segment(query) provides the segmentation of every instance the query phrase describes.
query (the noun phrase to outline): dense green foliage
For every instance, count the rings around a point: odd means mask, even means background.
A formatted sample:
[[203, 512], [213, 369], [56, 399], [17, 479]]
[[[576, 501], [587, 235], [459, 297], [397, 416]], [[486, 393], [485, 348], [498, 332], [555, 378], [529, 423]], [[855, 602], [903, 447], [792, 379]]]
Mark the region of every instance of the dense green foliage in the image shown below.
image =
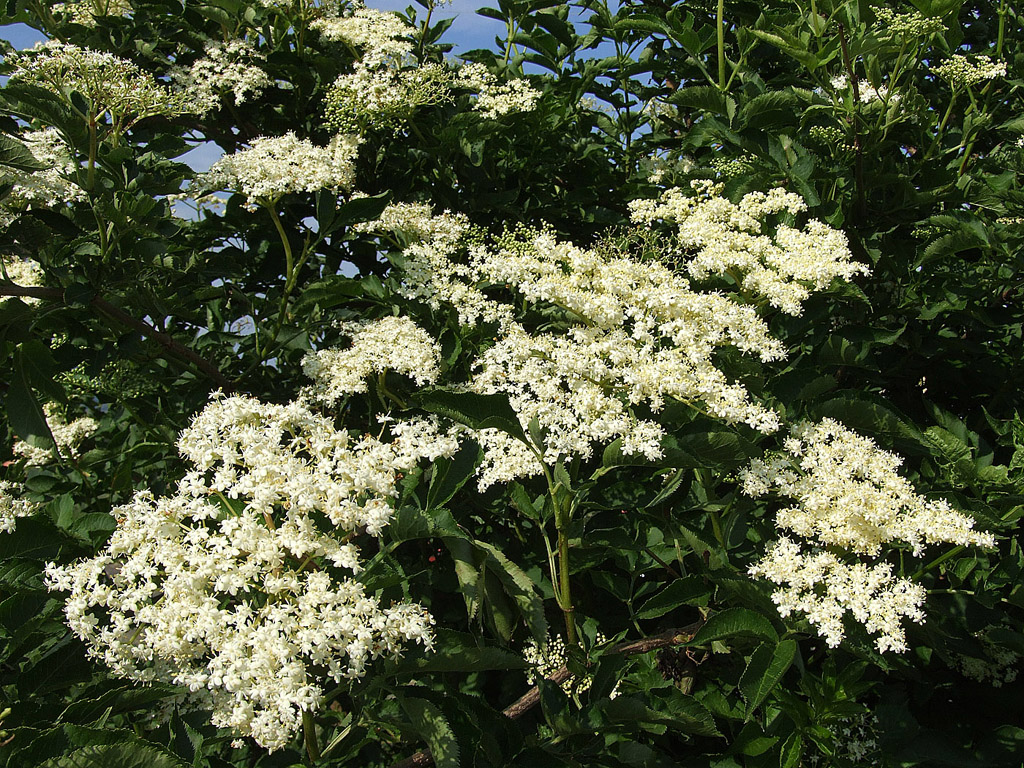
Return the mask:
[[[1024, 555], [1017, 529], [1024, 507], [1024, 422], [1019, 412], [1024, 313], [1024, 25], [1012, 2], [922, 0], [892, 10], [929, 22], [905, 31], [866, 1], [804, 0], [549, 4], [540, 0], [506, 0], [480, 13], [506, 22], [505, 39], [465, 55], [502, 79], [524, 77], [542, 94], [533, 109], [492, 118], [478, 113], [465, 92], [417, 107], [396, 127], [366, 128], [355, 169], [357, 197], [328, 190], [293, 193], [250, 211], [242, 194], [228, 196], [222, 212], [180, 218], [172, 201], [195, 175], [181, 155], [208, 141], [231, 153], [261, 136], [295, 135], [326, 146], [325, 95], [356, 54], [309, 31], [313, 1], [132, 0], [130, 11], [80, 23], [35, 0], [9, 0], [1, 21], [29, 23], [50, 38], [121, 56], [165, 83], [173, 67], [201, 58], [206, 42], [249, 35], [274, 83], [257, 98], [205, 114], [155, 114], [118, 130], [86, 94], [13, 81], [0, 90], [0, 159], [8, 169], [4, 192], [39, 165], [17, 139], [27, 128], [55, 127], [71, 148], [81, 199], [49, 208], [6, 203], [12, 221], [0, 234], [0, 254], [39, 261], [45, 276], [35, 293], [0, 284], [0, 388], [4, 393], [2, 476], [41, 509], [0, 536], [0, 709], [7, 709], [0, 763], [11, 768], [389, 766], [429, 746], [437, 766], [1014, 766], [1024, 751], [1021, 688], [1008, 674], [1024, 655]], [[721, 181], [728, 199], [781, 186], [804, 197], [810, 216], [842, 230], [870, 273], [811, 297], [798, 317], [761, 307], [772, 332], [790, 351], [785, 361], [764, 364], [724, 349], [716, 363], [790, 423], [829, 416], [906, 458], [901, 471], [926, 497], [944, 497], [997, 537], [996, 550], [941, 545], [916, 558], [908, 547], [887, 553], [898, 574], [915, 577], [928, 589], [926, 623], [908, 625], [908, 652], [879, 654], [862, 628], [852, 625], [842, 646], [830, 649], [801, 616], [779, 617], [768, 585], [746, 574], [774, 537], [777, 503], [740, 494], [737, 472], [780, 440], [671, 402], [658, 417], [668, 433], [663, 458], [649, 461], [600, 445], [592, 459], [557, 462], [551, 487], [540, 476], [476, 491], [476, 446], [407, 473], [393, 519], [359, 578], [379, 599], [420, 602], [435, 619], [436, 647], [374, 662], [365, 678], [340, 684], [303, 738], [272, 754], [209, 723], [208, 713], [175, 706], [172, 686], [139, 686], [110, 675], [64, 625], [64, 594], [46, 591], [42, 569], [96, 553], [116, 527], [111, 511], [142, 489], [167, 494], [185, 471], [175, 440], [217, 389], [283, 404], [309, 383], [301, 364], [308, 352], [342, 343], [337, 321], [411, 316], [440, 341], [446, 383], [466, 382], [475, 356], [493, 342], [494, 326], [460, 326], [455, 312], [411, 301], [400, 292], [402, 244], [359, 229], [392, 202], [423, 202], [467, 216], [480, 238], [540, 226], [580, 246], [673, 263], [657, 233], [631, 223], [627, 203], [697, 179]], [[396, 376], [394, 396], [382, 386], [348, 400], [335, 416], [356, 433], [376, 431], [380, 413], [436, 413], [470, 425], [521, 430], [504, 401], [417, 386]], [[555, 682], [540, 680], [539, 703], [512, 720], [501, 712], [530, 689], [522, 654], [527, 641], [566, 631], [545, 541], [557, 518], [580, 636], [567, 655], [570, 673], [593, 676], [590, 688], [570, 696]], [[445, 29], [426, 8], [408, 9], [417, 66], [445, 63]], [[74, 418], [99, 422], [78, 456], [56, 454], [43, 405]], [[1007, 74], [971, 83], [939, 77], [934, 66], [956, 54], [1004, 61]], [[519, 320], [533, 328], [564, 328], [576, 321], [567, 310], [531, 311], [523, 300]], [[52, 453], [50, 462], [31, 466], [11, 448], [19, 438]], [[672, 630], [655, 651], [622, 653], [620, 646]], [[736, 285], [725, 279], [711, 286], [734, 296]]]

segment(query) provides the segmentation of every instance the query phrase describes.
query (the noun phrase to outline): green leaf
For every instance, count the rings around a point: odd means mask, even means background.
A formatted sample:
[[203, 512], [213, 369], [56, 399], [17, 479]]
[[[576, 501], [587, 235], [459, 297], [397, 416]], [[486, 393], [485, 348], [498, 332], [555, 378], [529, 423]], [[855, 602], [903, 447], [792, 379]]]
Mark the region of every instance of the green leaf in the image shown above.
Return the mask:
[[802, 736], [798, 733], [792, 733], [783, 746], [780, 755], [780, 768], [799, 768], [802, 759], [804, 748]]
[[114, 744], [88, 746], [63, 756], [48, 760], [37, 768], [188, 768], [186, 764], [170, 754], [152, 745], [139, 741], [132, 741]]
[[20, 171], [31, 172], [47, 168], [44, 164], [40, 163], [26, 146], [17, 140], [5, 135], [0, 135], [0, 164]]
[[390, 192], [385, 192], [380, 195], [355, 198], [339, 206], [332, 221], [332, 227], [336, 228], [343, 225], [350, 225], [377, 219], [387, 206], [390, 198]]
[[783, 640], [776, 644], [766, 642], [758, 646], [753, 653], [740, 680], [739, 690], [747, 702], [746, 720], [749, 720], [755, 710], [764, 700], [781, 679], [795, 658], [798, 644], [792, 640]]
[[440, 507], [449, 501], [459, 489], [463, 487], [473, 475], [476, 469], [480, 451], [479, 447], [471, 441], [466, 443], [450, 458], [440, 457], [433, 462], [431, 469], [431, 477], [427, 492], [426, 503], [428, 508]]
[[695, 635], [688, 645], [709, 645], [712, 641], [735, 636], [751, 636], [766, 639], [774, 643], [778, 641], [778, 635], [769, 620], [762, 615], [751, 610], [737, 607], [724, 610], [711, 616]]
[[414, 675], [426, 672], [477, 672], [491, 670], [505, 670], [524, 669], [528, 666], [522, 656], [495, 646], [481, 645], [479, 640], [471, 635], [447, 629], [439, 629], [436, 633], [435, 651], [426, 652], [421, 658], [404, 658], [399, 661], [393, 671], [394, 675]]
[[15, 433], [24, 440], [34, 437], [42, 441], [42, 445], [51, 450], [55, 449], [56, 445], [41, 405], [30, 384], [45, 378], [53, 379], [40, 366], [52, 361], [49, 351], [44, 349], [45, 354], [38, 357], [33, 354], [39, 352], [34, 348], [43, 346], [34, 340], [20, 345], [14, 354], [14, 371], [5, 402], [10, 426]]
[[688, 107], [723, 116], [728, 118], [736, 109], [735, 101], [717, 88], [712, 86], [692, 86], [679, 89], [669, 97], [669, 101], [673, 104], [680, 107]]
[[434, 388], [420, 390], [413, 398], [414, 404], [426, 411], [440, 415], [478, 430], [490, 428], [499, 429], [524, 442], [528, 441], [516, 414], [505, 395], [497, 394], [487, 395], [469, 392], [460, 392]]
[[460, 765], [458, 743], [447, 720], [436, 705], [423, 699], [408, 697], [402, 699], [402, 707], [417, 732], [429, 745], [436, 768], [456, 768]]
[[695, 604], [696, 600], [709, 594], [710, 588], [702, 577], [693, 574], [671, 582], [661, 591], [643, 604], [637, 613], [637, 617], [642, 619], [657, 618], [682, 606]]
[[491, 559], [487, 562], [490, 571], [496, 574], [503, 585], [506, 592], [517, 604], [534, 638], [539, 642], [543, 642], [547, 635], [548, 627], [545, 616], [543, 602], [540, 598], [536, 585], [526, 572], [507, 557], [500, 549], [482, 541], [475, 541], [474, 546], [488, 554]]

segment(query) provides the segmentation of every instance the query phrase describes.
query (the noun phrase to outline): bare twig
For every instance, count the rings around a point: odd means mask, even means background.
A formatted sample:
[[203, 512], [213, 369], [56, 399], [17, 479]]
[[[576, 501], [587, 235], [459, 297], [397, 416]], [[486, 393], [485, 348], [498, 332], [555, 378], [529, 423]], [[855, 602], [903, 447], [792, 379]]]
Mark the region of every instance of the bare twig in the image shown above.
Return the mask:
[[[622, 643], [614, 647], [612, 652], [627, 655], [638, 655], [655, 650], [688, 642], [705, 622], [701, 620], [681, 628], [674, 628], [640, 640]], [[540, 702], [540, 687], [534, 686], [515, 702], [503, 710], [503, 714], [510, 719], [516, 720]], [[405, 759], [394, 764], [390, 768], [427, 768], [435, 763], [429, 749], [420, 751]], [[545, 679], [560, 684], [572, 676], [566, 666], [562, 666]]]
[[[211, 363], [164, 332], [160, 331], [144, 321], [129, 315], [109, 302], [95, 295], [89, 302], [97, 311], [122, 324], [135, 329], [142, 335], [155, 341], [176, 357], [193, 365], [226, 392], [234, 391], [233, 383], [226, 377]], [[64, 289], [50, 287], [34, 287], [3, 284], [0, 288], [0, 296], [22, 296], [64, 302], [66, 301]]]

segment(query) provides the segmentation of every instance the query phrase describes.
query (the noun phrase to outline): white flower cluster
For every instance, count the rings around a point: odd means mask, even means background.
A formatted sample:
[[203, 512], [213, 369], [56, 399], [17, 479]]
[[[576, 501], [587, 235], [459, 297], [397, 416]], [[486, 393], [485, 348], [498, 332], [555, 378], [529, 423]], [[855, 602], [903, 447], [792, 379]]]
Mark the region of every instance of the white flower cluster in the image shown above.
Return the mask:
[[771, 598], [784, 618], [795, 612], [804, 613], [830, 647], [837, 647], [845, 636], [843, 617], [848, 613], [871, 633], [878, 633], [875, 643], [880, 653], [889, 650], [900, 652], [907, 650], [903, 618], [922, 623], [925, 617], [922, 607], [926, 594], [925, 589], [912, 581], [894, 576], [891, 564], [883, 562], [873, 566], [862, 563], [848, 564], [829, 551], [804, 552], [798, 543], [783, 537], [773, 544], [764, 557], [749, 569], [749, 575], [767, 579], [782, 587], [774, 592]]
[[830, 418], [820, 422], [799, 424], [784, 442], [784, 451], [754, 461], [739, 473], [743, 491], [754, 498], [775, 490], [798, 501], [798, 505], [778, 512], [776, 526], [810, 540], [813, 550], [804, 552], [799, 544], [783, 536], [749, 572], [785, 587], [772, 594], [782, 616], [803, 611], [831, 647], [839, 644], [843, 637], [842, 616], [848, 612], [870, 632], [881, 633], [876, 642], [878, 650], [906, 650], [905, 633], [899, 622], [904, 617], [923, 622], [924, 589], [909, 580], [895, 577], [889, 564], [847, 563], [836, 555], [837, 548], [856, 555], [879, 556], [885, 544], [905, 543], [919, 556], [927, 544], [950, 543], [966, 546], [994, 547], [994, 536], [972, 530], [974, 522], [942, 500], [928, 500], [916, 493], [908, 481], [897, 474], [900, 458], [881, 449], [871, 440], [855, 433]]
[[[562, 637], [557, 635], [552, 639], [546, 636], [544, 644], [540, 645], [534, 640], [529, 641], [523, 651], [523, 658], [532, 667], [525, 672], [529, 685], [535, 685], [542, 679], [551, 677], [561, 668], [567, 665], [568, 653]], [[593, 681], [593, 676], [588, 674], [581, 679], [571, 675], [559, 685], [568, 696], [578, 696], [589, 690]], [[595, 639], [597, 644], [604, 644], [608, 639], [599, 632]], [[613, 699], [619, 694], [618, 683], [608, 697]]]
[[[44, 275], [41, 265], [36, 261], [29, 259], [21, 259], [14, 257], [0, 256], [3, 265], [3, 269], [10, 281], [19, 286], [26, 287], [37, 287], [43, 285]], [[40, 303], [40, 299], [32, 297], [21, 297], [21, 300], [28, 304]]]
[[764, 296], [774, 306], [789, 314], [797, 315], [802, 311], [801, 304], [815, 290], [824, 290], [836, 278], [848, 280], [858, 273], [867, 275], [869, 267], [853, 260], [844, 234], [816, 220], [811, 220], [800, 230], [781, 223], [770, 228], [765, 219], [783, 213], [795, 216], [807, 209], [801, 196], [776, 188], [767, 193], [755, 192], [747, 194], [736, 204], [721, 196], [722, 186], [708, 181], [693, 181], [694, 196], [685, 195], [679, 188], [667, 189], [657, 200], [647, 199], [633, 201], [630, 205], [633, 221], [647, 224], [662, 221], [678, 226], [678, 241], [688, 252], [687, 269], [695, 279], [704, 279], [711, 274], [729, 274], [743, 290]]
[[[496, 245], [464, 245], [468, 231], [457, 218], [445, 213], [434, 227], [419, 223], [420, 232], [437, 233], [404, 249], [402, 293], [408, 298], [457, 309], [462, 324], [496, 323], [500, 338], [476, 361], [477, 375], [469, 385], [475, 392], [508, 394], [524, 428], [535, 418], [546, 437], [537, 450], [549, 463], [561, 456], [592, 456], [594, 444], [622, 438], [622, 451], [655, 458], [661, 455], [662, 427], [633, 414], [632, 408], [641, 404], [657, 412], [669, 398], [694, 403], [719, 418], [771, 433], [779, 426], [776, 414], [751, 400], [744, 386], [729, 380], [712, 362], [717, 349], [730, 346], [768, 361], [780, 359], [785, 352], [752, 307], [740, 305], [719, 293], [694, 291], [688, 282], [658, 262], [640, 262], [619, 254], [580, 249], [541, 231], [521, 238], [509, 236]], [[541, 471], [541, 465], [525, 446], [514, 450], [506, 437], [488, 432], [480, 436], [486, 455], [478, 477], [482, 486]], [[523, 302], [559, 307], [575, 324], [564, 334], [531, 334], [514, 321], [515, 307]], [[488, 287], [502, 287], [515, 293], [502, 302], [490, 296]]]
[[[80, 454], [79, 445], [96, 431], [100, 424], [90, 417], [82, 417], [67, 423], [59, 407], [52, 403], [47, 403], [43, 408], [49, 428], [61, 456], [77, 459]], [[43, 466], [52, 462], [53, 456], [50, 450], [35, 446], [25, 441], [20, 440], [14, 443], [12, 450], [15, 454], [24, 458], [27, 466]]]
[[[861, 103], [868, 104], [878, 101], [887, 101], [891, 103], [897, 103], [900, 99], [900, 94], [890, 94], [887, 85], [881, 84], [876, 88], [865, 80], [858, 79], [857, 90]], [[833, 89], [837, 91], [844, 91], [850, 87], [850, 80], [846, 74], [841, 74], [832, 78], [830, 82]]]
[[1006, 76], [1007, 70], [1005, 62], [993, 62], [989, 57], [982, 55], [975, 56], [973, 61], [962, 54], [955, 54], [932, 68], [933, 72], [947, 81], [955, 88], [964, 88], [976, 85], [987, 80]]
[[740, 473], [744, 493], [756, 497], [775, 490], [796, 500], [799, 505], [779, 511], [776, 520], [778, 526], [824, 546], [836, 546], [858, 554], [877, 556], [885, 544], [900, 542], [908, 544], [916, 556], [921, 556], [926, 544], [946, 543], [990, 548], [994, 546], [993, 534], [974, 531], [972, 519], [954, 509], [943, 499], [930, 500], [916, 493], [911, 484], [896, 472], [903, 460], [894, 454], [880, 449], [873, 440], [855, 433], [832, 419], [825, 419], [817, 423], [800, 423], [784, 443], [785, 452], [770, 456], [767, 461], [756, 459]]
[[133, 63], [108, 53], [89, 49], [55, 40], [37, 43], [33, 48], [9, 53], [6, 60], [15, 67], [10, 75], [10, 82], [21, 82], [45, 88], [66, 101], [71, 92], [78, 92], [87, 100], [99, 120], [108, 114], [117, 130], [125, 130], [140, 119], [156, 115], [174, 116], [191, 112], [188, 95], [165, 87]]
[[422, 459], [454, 454], [459, 444], [426, 420], [392, 424], [390, 443], [368, 436], [355, 440], [300, 402], [271, 406], [246, 397], [216, 398], [181, 435], [178, 448], [195, 469], [185, 476], [174, 495], [163, 499], [141, 491], [130, 503], [115, 510], [118, 526], [104, 550], [95, 557], [67, 566], [48, 565], [48, 587], [70, 592], [64, 609], [70, 627], [116, 674], [140, 681], [163, 681], [188, 688], [192, 702], [213, 710], [213, 723], [250, 736], [269, 751], [285, 746], [300, 726], [302, 713], [322, 706], [324, 692], [316, 680], [363, 676], [369, 659], [398, 653], [409, 641], [431, 646], [431, 617], [416, 603], [398, 603], [385, 608], [347, 573], [360, 570], [358, 550], [349, 540], [360, 530], [377, 536], [389, 520], [398, 478]]
[[9, 195], [2, 203], [7, 215], [13, 217], [16, 211], [33, 208], [53, 207], [84, 200], [85, 192], [72, 180], [78, 169], [78, 164], [73, 158], [69, 148], [55, 128], [46, 128], [25, 133], [22, 138], [34, 158], [46, 167], [40, 170], [24, 173], [8, 172], [0, 175], [0, 179], [12, 185]]
[[393, 203], [388, 205], [376, 220], [354, 224], [353, 229], [358, 232], [372, 233], [383, 231], [402, 233], [412, 240], [435, 240], [439, 239], [454, 243], [465, 233], [468, 227], [468, 220], [464, 215], [447, 212], [438, 216], [434, 216], [430, 205], [426, 203]]
[[67, 21], [90, 27], [96, 27], [96, 17], [113, 16], [126, 16], [131, 14], [133, 10], [130, 0], [70, 0], [70, 1], [53, 4], [51, 10], [54, 15], [63, 18]]
[[474, 109], [493, 119], [516, 112], [532, 111], [540, 97], [541, 93], [535, 89], [524, 78], [514, 78], [502, 83], [482, 63], [471, 63], [462, 66], [457, 73], [456, 86], [478, 92], [477, 98], [474, 105]]
[[343, 42], [361, 51], [352, 72], [339, 75], [325, 98], [325, 120], [336, 131], [358, 133], [366, 129], [382, 130], [399, 128], [418, 107], [450, 101], [450, 73], [444, 65], [432, 62], [418, 67], [410, 58], [412, 47], [411, 36], [417, 31], [396, 14], [358, 7], [351, 15], [335, 18], [323, 18], [312, 23], [324, 39]]
[[849, 764], [861, 768], [876, 768], [883, 765], [878, 736], [879, 718], [868, 711], [859, 715], [843, 718], [831, 726], [833, 746], [833, 752], [827, 755], [818, 748], [805, 756], [806, 764], [809, 768], [834, 765], [833, 755], [843, 755]]
[[317, 30], [324, 40], [342, 42], [361, 51], [361, 66], [371, 68], [399, 63], [413, 51], [412, 35], [416, 34], [416, 29], [408, 24], [397, 13], [364, 8], [358, 8], [349, 16], [320, 18], [311, 23], [311, 28]]
[[984, 658], [959, 654], [954, 655], [955, 664], [964, 677], [997, 688], [1016, 681], [1019, 672], [1018, 667], [1020, 656], [1012, 651], [997, 645], [986, 638], [981, 636], [982, 647]]
[[941, 17], [926, 17], [916, 10], [912, 10], [906, 13], [899, 13], [889, 7], [882, 6], [874, 8], [874, 10], [878, 23], [878, 31], [883, 35], [902, 38], [907, 37], [923, 37], [944, 32], [947, 26]]
[[326, 404], [332, 404], [351, 394], [367, 391], [366, 379], [372, 375], [391, 371], [409, 376], [420, 386], [435, 382], [439, 376], [440, 347], [425, 331], [407, 317], [386, 317], [375, 321], [345, 324], [342, 331], [352, 339], [348, 349], [335, 348], [309, 353], [303, 361], [303, 371], [315, 381], [310, 391], [313, 398]]
[[10, 482], [0, 480], [0, 532], [9, 533], [14, 532], [17, 519], [30, 516], [36, 512], [38, 505], [25, 499], [17, 497], [14, 492], [17, 486]]
[[248, 41], [240, 39], [226, 42], [209, 42], [205, 48], [205, 55], [186, 68], [180, 68], [174, 72], [175, 79], [195, 103], [195, 112], [204, 114], [219, 108], [223, 94], [231, 93], [235, 105], [240, 105], [262, 93], [272, 82], [269, 76], [260, 66], [266, 58]]
[[398, 128], [420, 107], [447, 102], [451, 97], [449, 83], [451, 76], [446, 67], [436, 62], [417, 67], [369, 67], [357, 66], [353, 73], [339, 75], [325, 98], [325, 119], [333, 129], [343, 132], [359, 132], [365, 129], [381, 130]]
[[359, 144], [358, 137], [347, 135], [335, 136], [327, 147], [319, 147], [289, 132], [279, 137], [261, 137], [253, 140], [250, 148], [240, 150], [217, 161], [208, 172], [197, 178], [195, 186], [202, 191], [227, 190], [241, 193], [249, 198], [248, 207], [253, 211], [261, 205], [273, 204], [284, 195], [299, 192], [312, 192], [324, 189], [350, 189], [354, 181], [355, 173], [354, 166]]

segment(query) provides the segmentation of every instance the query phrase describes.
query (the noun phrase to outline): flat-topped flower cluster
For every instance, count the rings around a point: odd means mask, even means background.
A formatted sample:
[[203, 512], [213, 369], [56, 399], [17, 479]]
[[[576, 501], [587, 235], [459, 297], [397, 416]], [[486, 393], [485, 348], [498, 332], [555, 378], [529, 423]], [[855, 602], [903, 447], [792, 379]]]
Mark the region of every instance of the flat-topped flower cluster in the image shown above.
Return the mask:
[[836, 279], [849, 280], [858, 274], [868, 274], [868, 266], [853, 260], [845, 234], [816, 220], [808, 221], [801, 230], [782, 222], [772, 225], [771, 219], [783, 214], [793, 217], [806, 211], [806, 204], [800, 196], [780, 188], [747, 194], [736, 204], [722, 196], [722, 186], [709, 181], [693, 181], [691, 185], [695, 194], [687, 194], [678, 188], [667, 189], [657, 200], [646, 199], [633, 201], [630, 205], [634, 222], [649, 224], [659, 222], [677, 226], [676, 235], [687, 270], [694, 279], [705, 280], [711, 275], [729, 275], [744, 292], [766, 298], [772, 305], [789, 314], [799, 315], [803, 304], [812, 292], [824, 290]]
[[265, 62], [265, 56], [259, 52], [253, 44], [243, 39], [225, 41], [212, 41], [206, 44], [203, 56], [187, 67], [181, 67], [173, 71], [174, 80], [196, 104], [195, 111], [205, 114], [219, 107], [224, 96], [230, 94], [235, 105], [240, 105], [260, 95], [271, 83], [271, 79], [262, 66]]
[[[642, 412], [658, 413], [669, 399], [689, 403], [729, 423], [744, 423], [767, 434], [779, 427], [776, 413], [753, 400], [741, 383], [729, 379], [712, 361], [717, 350], [730, 346], [767, 362], [780, 359], [785, 353], [752, 306], [744, 306], [717, 292], [700, 291], [660, 262], [639, 260], [628, 255], [579, 248], [544, 231], [523, 232], [489, 241], [469, 228], [464, 219], [447, 213], [428, 219], [422, 209], [406, 206], [387, 209], [377, 223], [380, 229], [395, 229], [414, 241], [402, 250], [402, 292], [407, 298], [455, 311], [461, 324], [495, 323], [499, 336], [477, 357], [468, 389], [485, 394], [507, 394], [525, 430], [535, 421], [544, 433], [543, 445], [524, 446], [491, 429], [477, 435], [486, 452], [479, 476], [481, 486], [542, 472], [542, 462], [552, 464], [564, 457], [590, 458], [595, 446], [619, 440], [622, 452], [656, 459], [662, 455], [663, 427]], [[558, 309], [570, 325], [564, 333], [535, 332], [516, 320], [518, 304]]]
[[879, 651], [907, 649], [901, 617], [923, 622], [924, 588], [894, 574], [888, 562], [871, 566], [855, 561], [851, 564], [836, 554], [839, 549], [855, 556], [879, 557], [886, 547], [908, 545], [915, 556], [923, 555], [925, 546], [943, 543], [988, 548], [994, 547], [993, 535], [973, 530], [974, 521], [941, 499], [928, 499], [916, 493], [910, 483], [896, 472], [903, 460], [830, 418], [819, 422], [798, 424], [783, 444], [783, 450], [755, 460], [739, 474], [744, 493], [757, 498], [774, 491], [798, 502], [777, 512], [776, 526], [809, 541], [810, 549], [784, 536], [749, 571], [783, 586], [772, 595], [783, 617], [800, 610], [832, 647], [839, 644], [844, 635], [842, 616], [848, 612], [870, 632], [881, 633], [876, 641]]
[[174, 90], [157, 82], [155, 78], [132, 62], [109, 53], [90, 49], [57, 40], [50, 40], [23, 51], [9, 53], [6, 60], [15, 66], [10, 75], [10, 83], [22, 82], [44, 88], [70, 104], [70, 93], [76, 92], [86, 99], [90, 108], [99, 119], [108, 114], [116, 130], [123, 130], [143, 118], [158, 115], [171, 116], [191, 113], [195, 109], [186, 92]]
[[284, 195], [299, 192], [314, 192], [322, 189], [349, 190], [355, 181], [355, 163], [359, 142], [356, 136], [336, 135], [326, 147], [320, 147], [307, 140], [298, 138], [292, 131], [279, 137], [261, 137], [253, 140], [250, 147], [226, 156], [214, 163], [210, 171], [196, 178], [195, 187], [202, 191], [228, 190], [240, 193], [249, 198], [248, 207], [254, 210], [260, 205], [272, 205]]
[[378, 537], [391, 516], [397, 478], [421, 460], [454, 453], [459, 443], [427, 420], [390, 424], [390, 441], [368, 436], [354, 439], [300, 401], [276, 406], [245, 397], [216, 398], [181, 435], [178, 448], [192, 467], [172, 496], [160, 499], [145, 491], [114, 512], [119, 524], [107, 545], [97, 556], [68, 566], [51, 565], [47, 571], [49, 588], [71, 592], [64, 609], [70, 627], [116, 674], [140, 681], [162, 681], [186, 687], [193, 702], [213, 711], [213, 723], [250, 736], [270, 751], [284, 746], [300, 726], [303, 712], [317, 709], [323, 702], [322, 680], [362, 676], [371, 658], [396, 654], [411, 641], [430, 647], [432, 618], [416, 603], [382, 604], [352, 576], [360, 571], [359, 551], [351, 539], [360, 532]]

